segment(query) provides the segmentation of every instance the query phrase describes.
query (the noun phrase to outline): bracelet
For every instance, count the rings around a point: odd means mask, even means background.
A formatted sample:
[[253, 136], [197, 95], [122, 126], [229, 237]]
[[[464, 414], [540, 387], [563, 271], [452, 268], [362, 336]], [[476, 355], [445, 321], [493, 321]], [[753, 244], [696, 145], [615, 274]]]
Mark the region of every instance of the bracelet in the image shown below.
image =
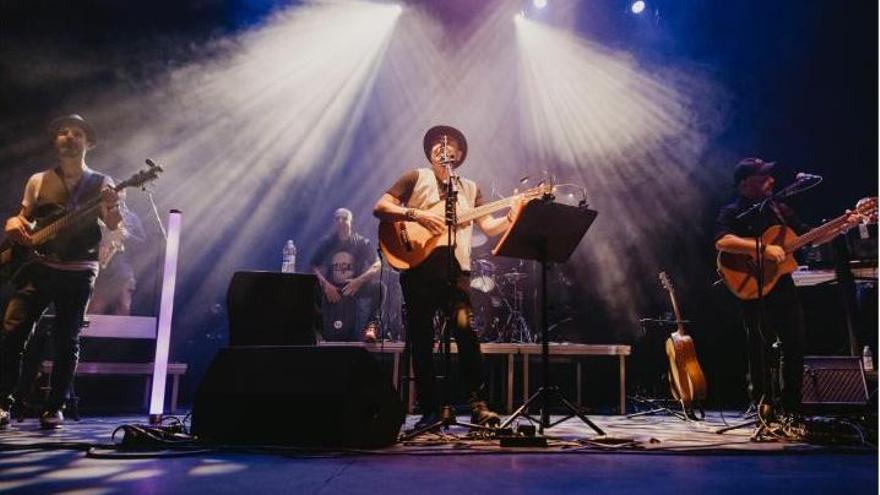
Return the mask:
[[411, 220], [415, 220], [416, 216], [416, 210], [412, 208], [408, 208], [407, 210], [406, 208], [405, 215], [406, 219]]

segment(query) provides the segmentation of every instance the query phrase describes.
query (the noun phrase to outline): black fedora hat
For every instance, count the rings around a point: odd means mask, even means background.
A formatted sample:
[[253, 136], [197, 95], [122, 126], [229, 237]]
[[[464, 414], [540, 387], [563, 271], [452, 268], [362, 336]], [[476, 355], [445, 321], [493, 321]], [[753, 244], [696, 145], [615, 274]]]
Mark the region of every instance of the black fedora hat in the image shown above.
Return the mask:
[[423, 146], [425, 154], [429, 161], [431, 160], [431, 150], [434, 145], [441, 141], [445, 135], [448, 139], [453, 139], [458, 143], [461, 154], [460, 158], [455, 164], [453, 168], [459, 167], [464, 161], [467, 155], [467, 142], [463, 134], [457, 129], [453, 127], [445, 125], [438, 125], [429, 129], [425, 134], [423, 141]]
[[71, 114], [58, 117], [52, 120], [49, 124], [47, 128], [50, 138], [53, 138], [59, 128], [65, 125], [72, 125], [80, 128], [85, 132], [87, 140], [91, 145], [95, 145], [97, 142], [97, 135], [93, 127], [81, 116], [77, 114]]

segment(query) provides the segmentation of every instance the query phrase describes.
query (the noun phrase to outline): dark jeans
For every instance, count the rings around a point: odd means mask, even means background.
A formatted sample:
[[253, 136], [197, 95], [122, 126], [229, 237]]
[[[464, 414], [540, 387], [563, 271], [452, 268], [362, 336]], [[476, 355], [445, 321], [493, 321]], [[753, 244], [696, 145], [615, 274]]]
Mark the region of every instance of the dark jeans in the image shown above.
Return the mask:
[[482, 387], [482, 363], [478, 338], [470, 325], [472, 309], [468, 293], [469, 276], [460, 270], [455, 262], [455, 287], [449, 288], [446, 276], [446, 262], [448, 250], [438, 248], [430, 257], [417, 267], [401, 274], [400, 281], [406, 307], [407, 337], [411, 346], [417, 398], [423, 413], [435, 412], [439, 407], [433, 356], [434, 334], [434, 315], [438, 310], [446, 312], [451, 306], [453, 313], [451, 331], [458, 348], [458, 360], [461, 378], [465, 389], [472, 399], [477, 397]]
[[47, 404], [47, 408], [61, 408], [68, 397], [80, 351], [79, 335], [85, 312], [94, 283], [95, 273], [88, 271], [65, 271], [34, 264], [27, 269], [8, 304], [4, 315], [2, 333], [0, 337], [0, 404], [8, 408], [14, 400], [12, 395], [20, 378], [23, 352], [27, 343], [34, 331], [35, 322], [42, 316], [49, 304], [54, 303], [56, 313], [52, 335], [53, 347], [55, 352], [51, 381], [52, 385]]
[[[787, 276], [782, 278], [770, 293], [764, 298], [764, 318], [760, 333], [758, 326], [759, 306], [757, 301], [744, 301], [742, 305], [744, 321], [749, 349], [749, 390], [751, 399], [757, 403], [764, 395], [766, 403], [777, 398], [786, 412], [798, 412], [800, 407], [803, 373], [803, 358], [805, 350], [805, 326], [803, 312], [791, 277]], [[775, 346], [778, 337], [780, 346]], [[773, 371], [779, 367], [778, 373]]]

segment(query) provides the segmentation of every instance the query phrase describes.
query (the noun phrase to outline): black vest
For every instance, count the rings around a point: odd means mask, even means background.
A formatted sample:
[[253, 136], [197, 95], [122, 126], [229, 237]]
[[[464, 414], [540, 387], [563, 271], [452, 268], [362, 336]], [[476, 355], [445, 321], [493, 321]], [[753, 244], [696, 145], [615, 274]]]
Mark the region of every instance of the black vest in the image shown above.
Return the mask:
[[[38, 251], [51, 260], [66, 261], [99, 261], [99, 247], [102, 235], [98, 219], [98, 208], [91, 213], [86, 215], [80, 220], [72, 224], [60, 234], [40, 247]], [[75, 204], [61, 205], [52, 203], [39, 205], [35, 208], [33, 215], [39, 228], [50, 223], [72, 209], [83, 205], [99, 196], [105, 181], [105, 175], [92, 171], [81, 179], [88, 182], [83, 183], [77, 196]]]

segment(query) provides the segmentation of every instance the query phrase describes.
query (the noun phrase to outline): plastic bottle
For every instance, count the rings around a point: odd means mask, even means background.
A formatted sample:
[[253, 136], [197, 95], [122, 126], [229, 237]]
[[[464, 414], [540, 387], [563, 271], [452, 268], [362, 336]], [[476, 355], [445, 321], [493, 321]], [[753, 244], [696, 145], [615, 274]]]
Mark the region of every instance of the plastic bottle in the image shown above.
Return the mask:
[[293, 240], [287, 240], [282, 250], [282, 258], [281, 273], [291, 273], [295, 272], [296, 248]]
[[863, 367], [865, 371], [874, 371], [873, 359], [873, 355], [869, 346], [865, 345], [863, 351], [862, 357], [863, 363]]

